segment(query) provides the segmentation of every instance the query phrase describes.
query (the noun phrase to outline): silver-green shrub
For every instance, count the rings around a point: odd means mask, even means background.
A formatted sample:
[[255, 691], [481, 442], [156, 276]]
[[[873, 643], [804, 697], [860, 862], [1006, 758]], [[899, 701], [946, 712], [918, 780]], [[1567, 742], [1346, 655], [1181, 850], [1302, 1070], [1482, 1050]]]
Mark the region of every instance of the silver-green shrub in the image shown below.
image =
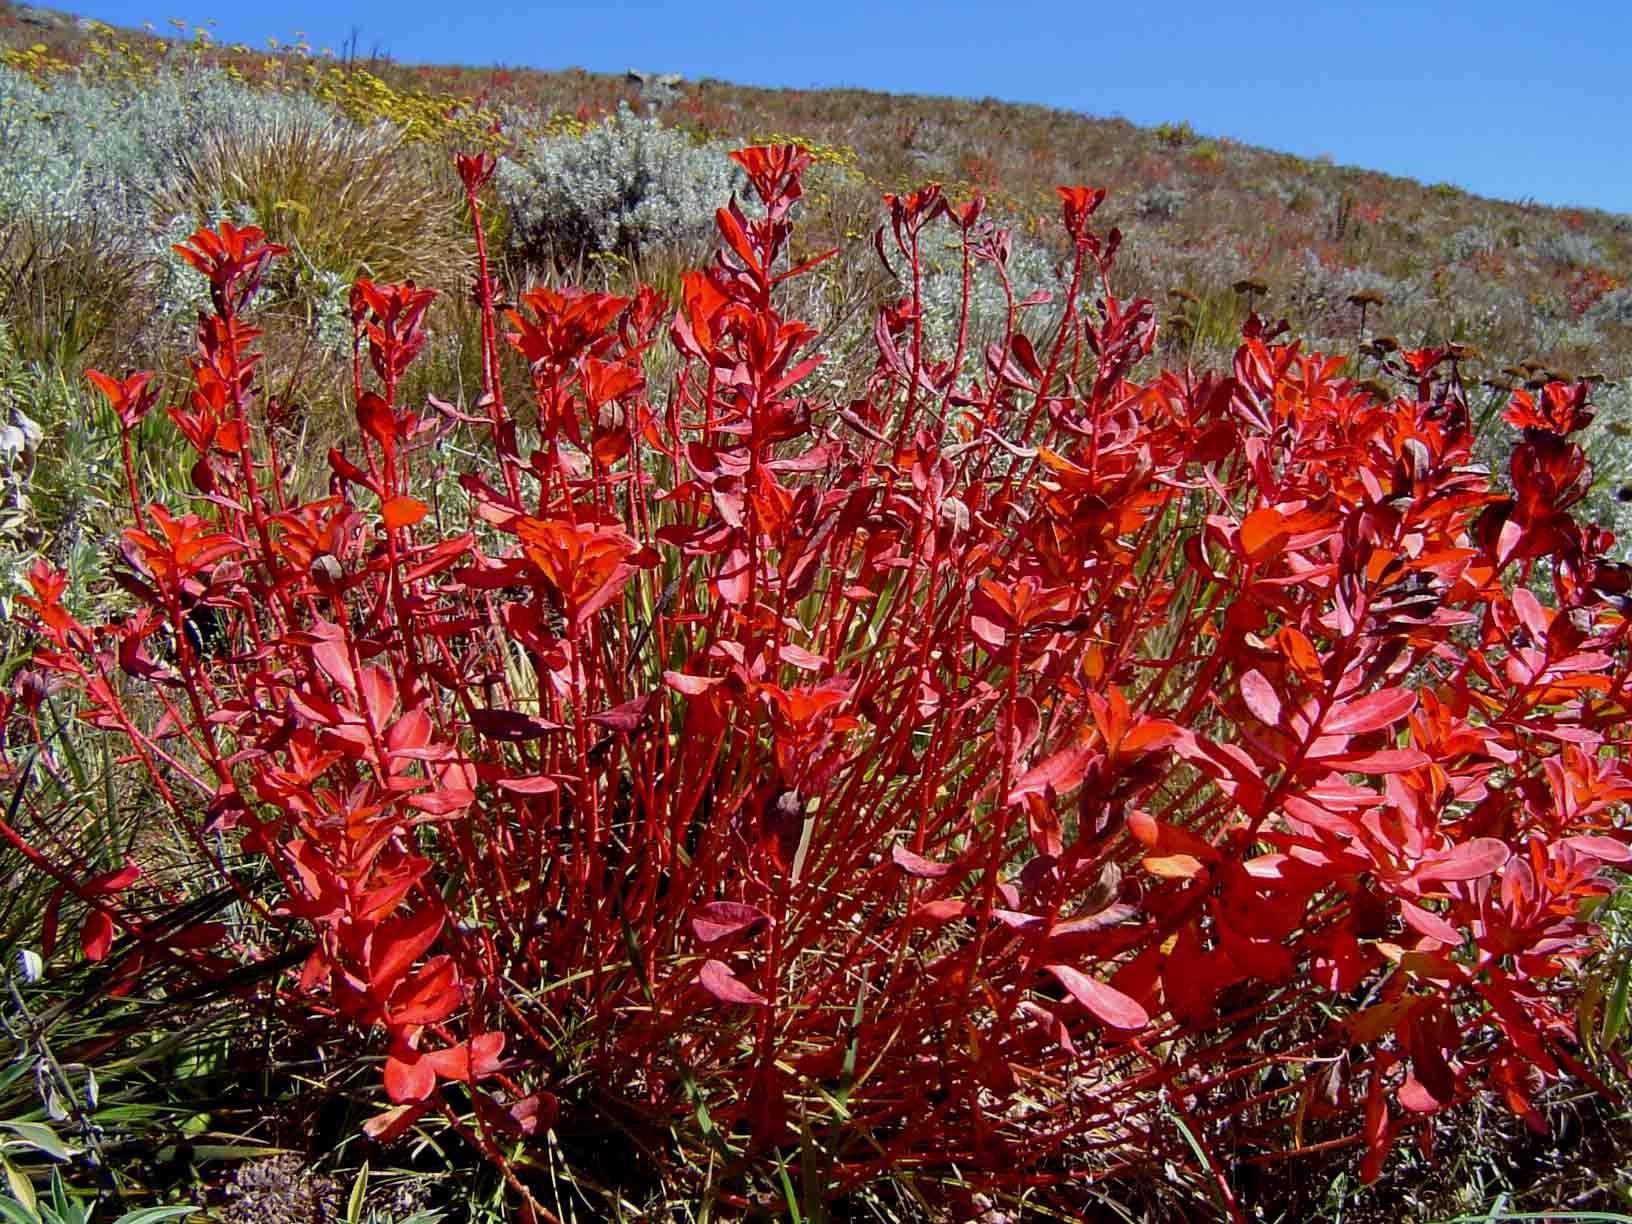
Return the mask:
[[1541, 235], [1530, 242], [1530, 250], [1537, 259], [1547, 265], [1558, 267], [1584, 267], [1604, 264], [1605, 257], [1601, 247], [1590, 235], [1571, 231], [1556, 231]]
[[495, 179], [500, 199], [511, 215], [511, 244], [528, 260], [573, 259], [597, 251], [633, 256], [650, 247], [706, 239], [711, 232], [715, 211], [730, 194], [742, 195], [747, 180], [726, 154], [732, 146], [718, 142], [699, 145], [682, 132], [662, 126], [654, 115], [637, 116], [626, 107], [583, 135], [546, 135], [501, 161]]
[[86, 608], [87, 578], [105, 563], [105, 543], [91, 527], [116, 495], [119, 458], [116, 432], [108, 427], [111, 415], [93, 391], [73, 385], [62, 372], [22, 358], [14, 345], [9, 327], [0, 319], [0, 491], [0, 647], [7, 642], [5, 630], [12, 622], [12, 598], [26, 588], [25, 571], [42, 553], [74, 578], [69, 602], [77, 611]]
[[[1050, 302], [1018, 309], [1014, 328], [1036, 341], [1052, 331], [1063, 309], [1069, 267], [1061, 267], [1061, 258], [1048, 248], [1018, 232], [1011, 232], [1006, 270], [1015, 306], [1041, 291], [1050, 294]], [[920, 252], [925, 354], [935, 360], [950, 360], [955, 352], [963, 289], [963, 257], [961, 245], [953, 238], [941, 244], [925, 240]], [[960, 381], [987, 377], [985, 353], [989, 345], [1003, 341], [1009, 326], [1009, 299], [996, 266], [972, 257], [968, 328]]]
[[167, 186], [176, 169], [178, 155], [208, 134], [250, 138], [259, 127], [298, 115], [320, 115], [336, 124], [349, 121], [313, 97], [254, 90], [212, 70], [196, 70], [161, 78], [138, 90], [91, 83], [68, 74], [46, 89], [22, 73], [0, 65], [0, 225], [28, 221], [49, 227], [96, 234], [101, 242], [144, 252], [152, 235], [151, 201]]
[[1165, 221], [1174, 219], [1184, 211], [1190, 200], [1190, 192], [1181, 186], [1170, 184], [1156, 184], [1136, 195], [1133, 201], [1133, 212], [1143, 221]]
[[5, 322], [0, 318], [0, 548], [29, 538], [33, 525], [33, 512], [30, 483], [37, 453], [43, 438], [43, 429], [30, 413], [37, 410], [32, 402], [35, 381], [27, 367], [17, 360]]
[[1495, 252], [1501, 245], [1501, 239], [1493, 227], [1485, 223], [1477, 223], [1463, 226], [1449, 236], [1444, 245], [1444, 257], [1451, 262], [1463, 262], [1476, 256]]
[[1593, 398], [1597, 411], [1592, 423], [1581, 438], [1593, 467], [1593, 485], [1586, 504], [1586, 515], [1617, 535], [1615, 554], [1620, 560], [1632, 560], [1632, 385], [1623, 383], [1613, 387], [1600, 387]]
[[1612, 322], [1625, 326], [1632, 326], [1632, 288], [1620, 288], [1606, 294], [1595, 303], [1587, 312], [1587, 317], [1597, 322]]

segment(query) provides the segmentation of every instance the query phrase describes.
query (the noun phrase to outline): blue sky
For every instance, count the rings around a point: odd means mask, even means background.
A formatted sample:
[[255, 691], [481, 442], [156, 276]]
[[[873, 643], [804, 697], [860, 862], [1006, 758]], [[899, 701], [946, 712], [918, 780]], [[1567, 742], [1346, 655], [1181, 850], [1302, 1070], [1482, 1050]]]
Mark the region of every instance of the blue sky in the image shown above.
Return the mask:
[[73, 11], [118, 24], [215, 21], [217, 40], [259, 45], [303, 30], [315, 47], [341, 47], [354, 31], [362, 52], [377, 47], [401, 61], [622, 71], [631, 67], [776, 87], [845, 87], [1031, 102], [1144, 124], [1187, 121], [1200, 133], [1394, 173], [1508, 199], [1632, 212], [1632, 3], [1493, 0], [1462, 2], [1238, 3], [1017, 0], [1004, 5], [711, 0], [541, 4], [290, 0], [275, 6], [228, 5], [221, 0], [80, 1]]

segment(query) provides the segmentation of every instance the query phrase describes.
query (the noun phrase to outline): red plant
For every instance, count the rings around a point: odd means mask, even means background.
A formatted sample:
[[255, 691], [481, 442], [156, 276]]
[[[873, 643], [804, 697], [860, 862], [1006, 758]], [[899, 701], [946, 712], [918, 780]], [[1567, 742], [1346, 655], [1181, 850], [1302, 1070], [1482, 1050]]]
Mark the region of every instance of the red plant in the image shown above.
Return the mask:
[[1624, 287], [1625, 281], [1603, 268], [1589, 266], [1572, 269], [1568, 275], [1565, 287], [1566, 302], [1572, 316], [1579, 318], [1608, 294]]
[[[1108, 283], [1120, 235], [1090, 229], [1103, 192], [1060, 190], [1075, 259], [1062, 325], [1042, 354], [1020, 333], [991, 348], [980, 383], [923, 357], [917, 292], [880, 314], [877, 363], [864, 398], [839, 406], [811, 398], [813, 330], [779, 312], [795, 203], [807, 155], [770, 147], [737, 153], [764, 211], [720, 210], [721, 246], [666, 329], [682, 365], [666, 395], [652, 395], [641, 357], [665, 330], [658, 299], [537, 290], [507, 317], [537, 398], [538, 430], [525, 438], [501, 398], [499, 324], [481, 247], [487, 411], [497, 472], [463, 476], [469, 520], [431, 509], [423, 480], [448, 417], [398, 402], [400, 374], [423, 346], [423, 289], [357, 285], [359, 452], [330, 452], [331, 495], [295, 505], [265, 415], [242, 309], [271, 252], [255, 230], [195, 234], [189, 258], [212, 278], [190, 390], [168, 410], [198, 453], [195, 512], [138, 507], [124, 550], [143, 611], [123, 624], [83, 627], [62, 606], [63, 580], [41, 564], [32, 575], [39, 669], [77, 685], [88, 720], [120, 738], [206, 856], [219, 829], [276, 874], [272, 893], [217, 864], [267, 919], [312, 941], [303, 970], [276, 985], [278, 1002], [339, 1054], [363, 1044], [385, 1055], [379, 1139], [439, 1112], [530, 1194], [511, 1151], [574, 1110], [650, 1117], [721, 1159], [728, 1191], [801, 1142], [833, 1196], [892, 1170], [956, 1170], [976, 1185], [1042, 1188], [1171, 1160], [1218, 1181], [1229, 1163], [1363, 1143], [1370, 1178], [1396, 1142], [1488, 1087], [1534, 1123], [1539, 1081], [1583, 1068], [1574, 1050], [1576, 966], [1595, 933], [1581, 912], [1628, 850], [1628, 571], [1603, 559], [1610, 539], [1568, 515], [1584, 484], [1585, 387], [1515, 399], [1511, 497], [1472, 466], [1468, 409], [1435, 352], [1412, 353], [1408, 393], [1386, 403], [1251, 319], [1231, 375], [1129, 377], [1155, 340], [1150, 303], [1117, 300]], [[221, 978], [232, 959], [137, 920], [138, 879], [94, 874], [55, 841], [36, 849], [47, 816], [0, 827], [85, 908], [85, 953]], [[1007, 245], [975, 206], [957, 211], [933, 188], [886, 201], [904, 280], [915, 286], [924, 229], [949, 223], [972, 255], [1000, 264]], [[227, 647], [202, 653], [181, 623], [201, 603], [220, 616]], [[142, 645], [158, 619], [176, 629], [174, 657], [158, 661]], [[471, 206], [490, 163], [460, 162]], [[98, 380], [116, 401], [144, 384]]]

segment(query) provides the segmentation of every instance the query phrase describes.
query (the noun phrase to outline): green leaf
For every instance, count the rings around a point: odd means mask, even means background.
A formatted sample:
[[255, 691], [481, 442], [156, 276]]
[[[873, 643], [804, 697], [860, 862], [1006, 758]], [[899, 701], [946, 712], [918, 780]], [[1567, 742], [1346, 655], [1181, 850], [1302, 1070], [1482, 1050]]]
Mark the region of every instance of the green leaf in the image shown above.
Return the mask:
[[359, 1170], [350, 1192], [346, 1215], [347, 1224], [362, 1224], [363, 1210], [369, 1179], [369, 1164], [365, 1161]]
[[[67, 1219], [70, 1215], [71, 1208], [66, 1186], [62, 1177], [60, 1165], [52, 1168], [51, 1185], [53, 1208], [59, 1219]], [[81, 1209], [77, 1214], [76, 1220], [82, 1222], [89, 1213]]]
[[[252, 1144], [210, 1143], [198, 1143], [191, 1146], [191, 1159], [196, 1163], [228, 1162], [257, 1159], [286, 1152], [292, 1149]], [[161, 1152], [174, 1155], [175, 1148], [161, 1148]]]
[[48, 1124], [34, 1122], [0, 1121], [0, 1127], [11, 1131], [22, 1141], [55, 1160], [64, 1161], [69, 1160], [72, 1154], [69, 1148]]
[[1603, 1018], [1602, 1043], [1606, 1050], [1615, 1043], [1625, 1026], [1627, 1020], [1629, 988], [1632, 984], [1632, 955], [1627, 955], [1623, 960], [1613, 985]]
[[88, 1224], [95, 1208], [96, 1198], [70, 1197], [59, 1165], [52, 1169], [52, 1193], [56, 1221], [47, 1220], [47, 1224]]
[[40, 1217], [36, 1214], [31, 1214], [12, 1198], [3, 1196], [0, 1200], [0, 1220], [7, 1224], [42, 1224]]
[[150, 1207], [133, 1210], [119, 1217], [113, 1224], [157, 1224], [161, 1221], [172, 1220], [200, 1213], [201, 1209], [191, 1204], [182, 1206]]
[[9, 1160], [4, 1160], [4, 1169], [9, 1189], [13, 1199], [37, 1221], [39, 1217], [37, 1197], [31, 1182], [27, 1175], [13, 1165]]

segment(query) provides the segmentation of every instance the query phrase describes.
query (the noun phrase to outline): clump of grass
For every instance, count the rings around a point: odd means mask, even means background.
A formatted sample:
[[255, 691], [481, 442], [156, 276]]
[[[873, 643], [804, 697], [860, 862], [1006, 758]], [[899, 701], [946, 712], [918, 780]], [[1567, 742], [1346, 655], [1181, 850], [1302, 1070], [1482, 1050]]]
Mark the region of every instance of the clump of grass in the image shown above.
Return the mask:
[[320, 114], [275, 114], [247, 131], [212, 132], [179, 153], [175, 180], [159, 193], [154, 204], [159, 215], [203, 223], [223, 203], [244, 204], [255, 221], [276, 241], [298, 253], [309, 269], [350, 279], [361, 276], [447, 285], [457, 281], [466, 256], [458, 236], [456, 196], [443, 159], [433, 158], [410, 142], [402, 130], [383, 123], [364, 126]]

